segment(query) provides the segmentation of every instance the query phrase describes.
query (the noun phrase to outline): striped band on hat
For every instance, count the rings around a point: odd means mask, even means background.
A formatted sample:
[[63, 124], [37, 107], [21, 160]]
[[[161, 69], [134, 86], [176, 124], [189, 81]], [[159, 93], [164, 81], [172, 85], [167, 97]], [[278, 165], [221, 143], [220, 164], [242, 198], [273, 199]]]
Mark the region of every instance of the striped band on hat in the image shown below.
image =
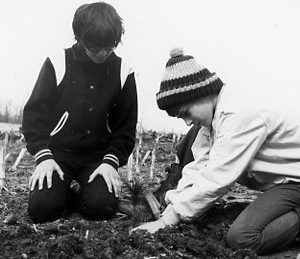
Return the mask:
[[223, 83], [215, 73], [212, 73], [206, 68], [197, 63], [193, 57], [188, 55], [183, 55], [183, 49], [172, 49], [170, 54], [171, 56], [166, 65], [166, 70], [163, 76], [160, 86], [160, 91], [156, 95], [157, 102], [160, 109], [168, 111], [169, 109], [193, 102], [199, 98], [219, 93], [223, 85]]

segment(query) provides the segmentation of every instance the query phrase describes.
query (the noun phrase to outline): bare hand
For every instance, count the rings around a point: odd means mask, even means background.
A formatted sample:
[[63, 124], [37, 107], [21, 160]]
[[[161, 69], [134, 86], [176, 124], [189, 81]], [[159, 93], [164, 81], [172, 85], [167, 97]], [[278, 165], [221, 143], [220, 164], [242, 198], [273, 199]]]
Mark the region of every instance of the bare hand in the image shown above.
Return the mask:
[[58, 174], [61, 180], [64, 180], [64, 174], [60, 167], [59, 166], [55, 161], [54, 159], [47, 159], [38, 164], [33, 174], [30, 178], [29, 183], [29, 187], [32, 192], [34, 189], [36, 184], [38, 183], [39, 189], [40, 190], [44, 189], [43, 188], [43, 183], [45, 177], [47, 181], [47, 187], [50, 188], [52, 187], [52, 175], [55, 170]]
[[113, 191], [116, 197], [120, 197], [121, 189], [121, 182], [120, 177], [116, 169], [112, 166], [108, 164], [104, 163], [102, 163], [90, 176], [88, 182], [89, 183], [93, 181], [96, 177], [96, 176], [101, 175], [104, 179], [107, 185], [109, 193], [113, 193]]
[[135, 228], [130, 231], [130, 234], [135, 231], [140, 230], [147, 230], [148, 232], [152, 234], [161, 229], [165, 228], [167, 226], [161, 218], [155, 221], [145, 223]]

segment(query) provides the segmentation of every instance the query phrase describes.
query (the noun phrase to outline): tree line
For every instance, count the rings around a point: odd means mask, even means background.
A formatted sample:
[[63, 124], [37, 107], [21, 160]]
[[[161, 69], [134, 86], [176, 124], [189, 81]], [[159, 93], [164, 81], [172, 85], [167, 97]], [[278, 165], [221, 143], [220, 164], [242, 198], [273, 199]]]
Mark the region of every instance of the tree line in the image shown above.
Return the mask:
[[20, 124], [22, 123], [23, 111], [23, 107], [22, 107], [19, 105], [14, 104], [10, 101], [6, 102], [1, 102], [0, 105], [0, 122], [3, 123], [15, 123]]

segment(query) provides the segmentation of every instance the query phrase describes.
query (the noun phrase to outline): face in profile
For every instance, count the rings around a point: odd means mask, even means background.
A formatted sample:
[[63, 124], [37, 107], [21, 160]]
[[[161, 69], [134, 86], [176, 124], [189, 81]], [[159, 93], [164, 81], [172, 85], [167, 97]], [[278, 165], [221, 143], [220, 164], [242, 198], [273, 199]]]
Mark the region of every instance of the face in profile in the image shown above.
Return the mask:
[[204, 126], [210, 129], [213, 117], [214, 104], [211, 98], [202, 98], [197, 101], [186, 105], [181, 106], [178, 113], [175, 117], [183, 119], [187, 126], [195, 125], [200, 126]]

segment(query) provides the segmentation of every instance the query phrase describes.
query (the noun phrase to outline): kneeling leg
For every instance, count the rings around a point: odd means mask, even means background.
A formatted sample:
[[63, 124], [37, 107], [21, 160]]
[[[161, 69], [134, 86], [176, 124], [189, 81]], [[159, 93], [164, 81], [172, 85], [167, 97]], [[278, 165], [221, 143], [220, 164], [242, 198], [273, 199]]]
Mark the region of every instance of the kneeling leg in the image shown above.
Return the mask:
[[67, 199], [67, 195], [71, 179], [70, 181], [67, 176], [63, 182], [55, 171], [52, 176], [52, 187], [50, 188], [47, 187], [46, 179], [44, 179], [43, 185], [43, 189], [41, 190], [38, 189], [38, 185], [35, 186], [34, 190], [30, 192], [29, 196], [29, 200], [28, 211], [30, 217], [34, 223], [42, 223], [55, 220], [62, 216], [63, 212], [64, 212], [65, 206]]
[[118, 200], [113, 193], [109, 192], [105, 181], [102, 176], [97, 176], [91, 183], [87, 183], [87, 178], [84, 184], [81, 180], [81, 190], [79, 198], [79, 212], [85, 219], [92, 220], [101, 220], [108, 219], [112, 218], [115, 214], [117, 210], [118, 206]]
[[242, 212], [231, 226], [227, 236], [227, 243], [233, 248], [237, 249], [250, 248], [254, 250], [259, 254], [272, 253], [279, 250], [294, 240], [294, 239], [299, 232], [299, 217], [298, 213], [300, 206], [300, 184], [284, 184], [272, 188], [261, 195]]

